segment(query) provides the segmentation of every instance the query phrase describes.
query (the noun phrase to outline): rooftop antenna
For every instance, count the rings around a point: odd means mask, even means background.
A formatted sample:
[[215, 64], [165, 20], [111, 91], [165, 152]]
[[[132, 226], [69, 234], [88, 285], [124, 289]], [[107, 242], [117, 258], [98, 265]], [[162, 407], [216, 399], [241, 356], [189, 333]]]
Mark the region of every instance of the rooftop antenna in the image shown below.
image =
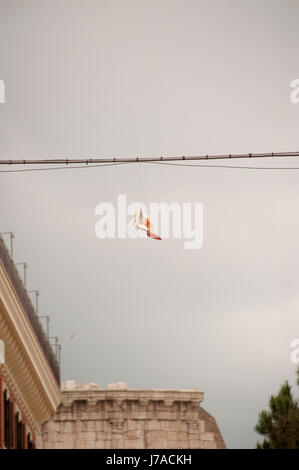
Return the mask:
[[46, 318], [46, 331], [48, 339], [49, 339], [49, 327], [50, 317], [47, 315], [42, 315], [38, 317], [41, 318]]
[[61, 351], [62, 347], [61, 344], [58, 344], [58, 362], [60, 366], [61, 363]]
[[38, 314], [38, 303], [39, 291], [37, 290], [29, 290], [26, 292], [30, 293], [34, 293], [35, 295], [35, 306], [36, 314]]
[[59, 364], [60, 362], [60, 355], [61, 345], [59, 343], [59, 338], [57, 336], [54, 336], [49, 338], [50, 339], [54, 339], [55, 341], [55, 345], [54, 343], [55, 349], [56, 359]]
[[25, 262], [18, 262], [20, 263], [16, 263], [16, 265], [23, 265], [23, 283], [26, 290], [26, 277], [27, 263]]
[[10, 235], [10, 255], [12, 259], [13, 257], [13, 246], [14, 232], [1, 232], [2, 235]]

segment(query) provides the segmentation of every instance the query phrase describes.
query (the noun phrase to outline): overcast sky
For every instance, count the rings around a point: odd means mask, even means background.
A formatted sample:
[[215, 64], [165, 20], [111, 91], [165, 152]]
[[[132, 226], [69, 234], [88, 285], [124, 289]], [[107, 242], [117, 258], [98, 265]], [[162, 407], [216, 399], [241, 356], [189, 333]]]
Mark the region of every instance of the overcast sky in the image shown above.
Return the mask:
[[[206, 393], [203, 405], [216, 419], [228, 447], [254, 447], [259, 436], [253, 431], [260, 410], [267, 406], [269, 394], [276, 393], [285, 378], [295, 387], [295, 365], [290, 362], [290, 342], [299, 336], [299, 217], [299, 170], [247, 170], [134, 164], [114, 167], [11, 173], [0, 173], [0, 231], [15, 231], [15, 262], [28, 262], [28, 289], [39, 289], [40, 314], [51, 316], [51, 334], [59, 337], [62, 344], [62, 380], [73, 379], [79, 383], [94, 382], [105, 388], [110, 382], [123, 381], [131, 388], [201, 389]], [[0, 158], [111, 157], [298, 151], [299, 104], [290, 102], [291, 81], [299, 76], [298, 51], [299, 2], [294, 0], [141, 1], [133, 0], [54, 0], [0, 1], [0, 77], [6, 84], [6, 104], [0, 104]], [[183, 240], [97, 239], [95, 207], [101, 202], [117, 203], [118, 194], [126, 194], [128, 202], [204, 203], [204, 244], [199, 250], [185, 250]], [[299, 166], [299, 157], [282, 160], [233, 161], [240, 166]]]

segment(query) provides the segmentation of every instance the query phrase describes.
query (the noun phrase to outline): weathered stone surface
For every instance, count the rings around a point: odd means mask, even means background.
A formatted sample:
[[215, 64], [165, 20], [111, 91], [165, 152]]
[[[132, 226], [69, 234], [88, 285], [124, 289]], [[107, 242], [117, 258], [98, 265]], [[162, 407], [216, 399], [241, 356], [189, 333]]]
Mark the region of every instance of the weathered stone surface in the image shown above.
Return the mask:
[[53, 449], [58, 448], [130, 449], [139, 448], [178, 448], [182, 449], [195, 448], [208, 448], [212, 449], [225, 448], [223, 439], [214, 418], [205, 411], [200, 405], [204, 397], [203, 392], [198, 390], [129, 390], [121, 384], [116, 384], [105, 390], [99, 388], [96, 384], [77, 385], [74, 381], [70, 381], [62, 387], [63, 401], [54, 415], [41, 426], [41, 432], [37, 440], [37, 447]]

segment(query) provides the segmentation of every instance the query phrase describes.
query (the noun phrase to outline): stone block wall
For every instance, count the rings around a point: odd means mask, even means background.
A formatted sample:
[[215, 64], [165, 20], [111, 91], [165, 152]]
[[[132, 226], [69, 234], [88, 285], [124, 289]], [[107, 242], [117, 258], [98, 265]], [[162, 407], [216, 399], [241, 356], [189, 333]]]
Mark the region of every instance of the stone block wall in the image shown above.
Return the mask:
[[160, 448], [179, 449], [202, 448], [213, 449], [226, 448], [223, 439], [214, 418], [203, 409], [200, 404], [203, 400], [203, 392], [196, 390], [129, 390], [119, 387], [110, 387], [105, 390], [100, 390], [94, 383], [89, 386], [77, 386], [72, 382], [71, 387], [62, 391], [63, 401], [54, 415], [42, 425], [40, 434], [37, 440], [37, 447], [41, 448], [58, 449], [62, 448], [73, 449], [149, 449]]

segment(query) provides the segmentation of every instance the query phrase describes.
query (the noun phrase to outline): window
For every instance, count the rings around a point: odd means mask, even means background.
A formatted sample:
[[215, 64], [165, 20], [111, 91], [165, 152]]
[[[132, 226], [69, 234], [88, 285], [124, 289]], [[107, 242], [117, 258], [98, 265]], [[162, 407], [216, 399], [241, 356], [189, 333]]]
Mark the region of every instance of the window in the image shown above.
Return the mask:
[[5, 389], [4, 394], [4, 443], [6, 448], [13, 448], [14, 441], [13, 437], [13, 404], [11, 400], [9, 399], [7, 395], [7, 391]]
[[28, 433], [27, 436], [27, 448], [30, 449], [35, 449], [35, 445], [33, 441], [31, 439], [31, 433]]

